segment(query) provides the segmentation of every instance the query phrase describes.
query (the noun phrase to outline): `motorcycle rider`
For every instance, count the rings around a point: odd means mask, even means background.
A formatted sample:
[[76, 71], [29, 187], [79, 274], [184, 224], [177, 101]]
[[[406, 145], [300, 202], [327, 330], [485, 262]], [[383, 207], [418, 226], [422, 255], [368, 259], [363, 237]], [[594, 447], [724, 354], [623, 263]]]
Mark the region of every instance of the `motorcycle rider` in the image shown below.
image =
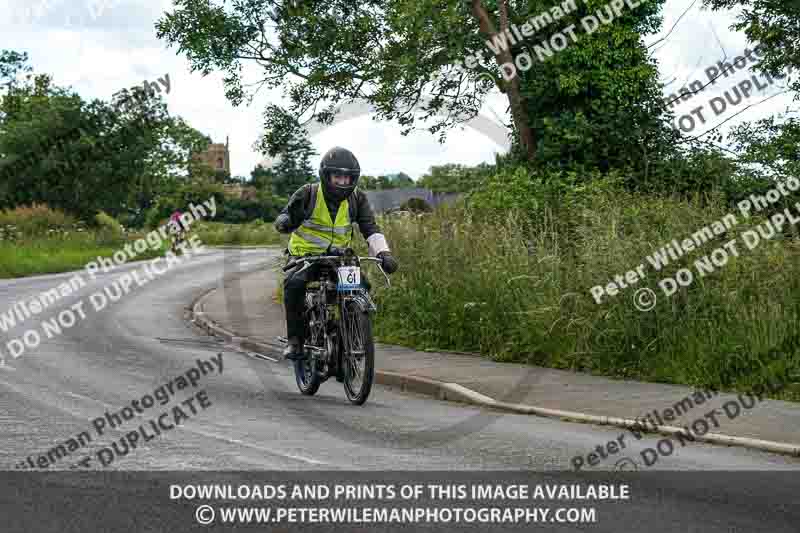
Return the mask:
[[[345, 248], [350, 246], [353, 234], [352, 224], [357, 223], [361, 233], [368, 243], [370, 255], [380, 258], [382, 267], [387, 274], [395, 272], [399, 265], [392, 255], [387, 242], [375, 220], [374, 214], [365, 194], [356, 187], [360, 174], [360, 166], [352, 152], [344, 148], [334, 146], [323, 156], [319, 168], [320, 182], [306, 184], [296, 191], [275, 221], [275, 228], [281, 233], [292, 233], [288, 246], [289, 260], [302, 255], [321, 255], [330, 247]], [[284, 282], [284, 303], [286, 316], [288, 345], [284, 353], [285, 358], [292, 360], [301, 360], [307, 357], [303, 348], [305, 340], [304, 305], [306, 283], [318, 274], [317, 264], [299, 273], [301, 265], [287, 272]]]
[[169, 221], [171, 229], [173, 230], [171, 247], [172, 251], [176, 253], [179, 245], [185, 238], [186, 230], [181, 219], [182, 214], [180, 210], [176, 209], [172, 214]]

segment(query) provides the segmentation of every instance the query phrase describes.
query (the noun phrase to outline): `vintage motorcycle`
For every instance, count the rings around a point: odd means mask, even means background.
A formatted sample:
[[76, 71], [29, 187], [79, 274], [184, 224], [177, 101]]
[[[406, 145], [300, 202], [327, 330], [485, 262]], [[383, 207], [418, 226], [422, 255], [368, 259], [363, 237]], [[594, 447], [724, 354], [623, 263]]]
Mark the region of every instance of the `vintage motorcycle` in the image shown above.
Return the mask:
[[[362, 281], [361, 262], [374, 261], [390, 285], [389, 278], [381, 267], [381, 260], [373, 257], [358, 257], [351, 248], [340, 249], [330, 248], [325, 255], [299, 257], [287, 263], [283, 270], [288, 271], [301, 265], [298, 273], [319, 264], [319, 275], [307, 284], [304, 313], [306, 337], [304, 349], [309, 357], [300, 361], [294, 361], [295, 377], [300, 392], [305, 395], [314, 395], [322, 383], [332, 376], [342, 383], [348, 400], [355, 405], [363, 405], [369, 396], [374, 379], [374, 343], [372, 333], [372, 315], [377, 309]], [[286, 344], [286, 337], [278, 337], [279, 341]]]

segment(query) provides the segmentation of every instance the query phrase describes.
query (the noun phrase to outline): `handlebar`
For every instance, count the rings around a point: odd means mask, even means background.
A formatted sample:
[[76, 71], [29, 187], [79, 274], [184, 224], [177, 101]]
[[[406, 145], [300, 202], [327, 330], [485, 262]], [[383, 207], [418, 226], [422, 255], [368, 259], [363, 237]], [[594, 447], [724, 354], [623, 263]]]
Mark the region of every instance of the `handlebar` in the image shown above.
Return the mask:
[[364, 261], [371, 261], [376, 263], [376, 265], [386, 279], [388, 285], [390, 281], [388, 276], [381, 266], [383, 260], [373, 257], [361, 257], [349, 254], [343, 253], [339, 255], [301, 256], [296, 259], [289, 262], [283, 267], [283, 271], [286, 272], [294, 268], [301, 263], [305, 263], [298, 273], [303, 271], [310, 267], [312, 263], [328, 260], [340, 260], [343, 258], [357, 258], [359, 262]]
[[[312, 263], [327, 260], [339, 260], [344, 256], [302, 256], [290, 262], [283, 267], [283, 271], [285, 272], [295, 267], [298, 263], [305, 262]], [[372, 261], [376, 263], [382, 263], [381, 259], [373, 257], [357, 257], [358, 261]]]

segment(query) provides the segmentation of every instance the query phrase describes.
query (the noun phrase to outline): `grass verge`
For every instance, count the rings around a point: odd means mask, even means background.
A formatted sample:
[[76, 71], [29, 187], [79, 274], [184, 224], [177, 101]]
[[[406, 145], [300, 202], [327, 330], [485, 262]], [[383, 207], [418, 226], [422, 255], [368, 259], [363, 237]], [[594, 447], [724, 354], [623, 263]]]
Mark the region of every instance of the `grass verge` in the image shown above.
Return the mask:
[[[401, 265], [389, 288], [375, 282], [377, 305], [376, 334], [384, 341], [421, 349], [479, 352], [497, 361], [518, 362], [622, 378], [731, 390], [744, 390], [762, 385], [770, 379], [800, 376], [800, 249], [789, 235], [778, 234], [749, 251], [742, 241], [741, 234], [765, 222], [761, 218], [737, 219], [737, 225], [657, 272], [645, 258], [673, 239], [681, 241], [730, 211], [715, 199], [692, 202], [635, 196], [619, 192], [593, 194], [535, 219], [514, 213], [479, 213], [460, 207], [413, 219], [390, 218], [383, 221], [384, 232]], [[597, 304], [589, 290], [643, 264], [646, 278]], [[707, 275], [700, 276], [695, 262], [735, 238], [739, 253]], [[667, 297], [657, 283], [665, 277], [674, 277], [679, 267], [692, 270], [695, 280]], [[648, 312], [638, 310], [633, 301], [637, 289], [650, 288], [659, 302]], [[787, 399], [800, 400], [800, 391], [795, 384], [780, 394]]]

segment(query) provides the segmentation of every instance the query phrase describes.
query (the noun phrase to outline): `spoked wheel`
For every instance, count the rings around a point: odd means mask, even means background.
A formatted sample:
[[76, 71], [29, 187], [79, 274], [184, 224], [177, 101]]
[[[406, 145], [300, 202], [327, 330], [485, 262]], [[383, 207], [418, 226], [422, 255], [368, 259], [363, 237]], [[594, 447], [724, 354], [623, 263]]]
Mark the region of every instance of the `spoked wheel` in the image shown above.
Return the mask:
[[361, 405], [365, 403], [370, 393], [374, 378], [374, 344], [372, 333], [371, 316], [363, 310], [354, 302], [348, 302], [344, 305], [340, 324], [340, 328], [343, 348], [341, 362], [343, 366], [344, 387], [348, 400], [355, 405]]
[[312, 357], [301, 361], [294, 361], [296, 381], [298, 388], [302, 394], [311, 396], [317, 392], [321, 383], [320, 377], [316, 367], [316, 357]]
[[[294, 361], [295, 374], [297, 386], [302, 394], [311, 396], [315, 394], [318, 390], [322, 381], [317, 365], [318, 357], [316, 353], [311, 353], [308, 358], [298, 361]], [[314, 346], [320, 346], [324, 345], [324, 326], [320, 323], [318, 310], [312, 308], [306, 314], [306, 330], [310, 334], [307, 344]]]

